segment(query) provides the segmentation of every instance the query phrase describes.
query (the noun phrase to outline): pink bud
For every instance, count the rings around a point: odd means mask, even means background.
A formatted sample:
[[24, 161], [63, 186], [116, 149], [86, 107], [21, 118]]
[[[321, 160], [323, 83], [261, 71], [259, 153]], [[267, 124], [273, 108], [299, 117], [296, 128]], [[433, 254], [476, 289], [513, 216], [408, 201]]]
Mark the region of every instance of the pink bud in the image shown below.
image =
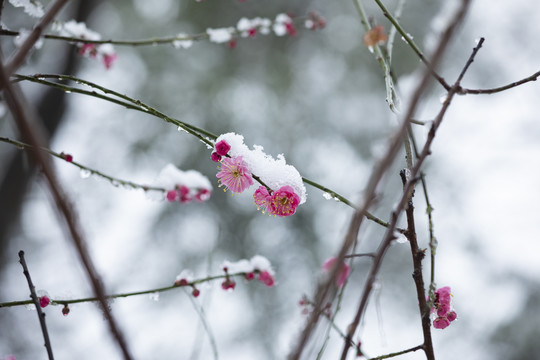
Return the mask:
[[217, 162], [221, 161], [222, 158], [221, 154], [220, 156], [217, 152], [212, 152], [211, 156], [211, 160], [215, 162]]
[[231, 147], [225, 140], [222, 140], [215, 144], [216, 153], [221, 156], [225, 156], [230, 151]]
[[45, 296], [38, 297], [38, 298], [40, 305], [41, 308], [44, 308], [49, 305], [50, 301], [50, 298], [48, 296], [44, 295]]

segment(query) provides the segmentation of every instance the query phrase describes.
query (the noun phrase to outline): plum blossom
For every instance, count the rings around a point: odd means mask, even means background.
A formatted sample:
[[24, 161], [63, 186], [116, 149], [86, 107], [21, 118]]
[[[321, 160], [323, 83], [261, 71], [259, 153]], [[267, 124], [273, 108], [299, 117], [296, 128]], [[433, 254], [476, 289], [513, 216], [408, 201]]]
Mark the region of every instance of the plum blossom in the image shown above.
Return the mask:
[[251, 186], [253, 183], [252, 175], [241, 155], [236, 157], [228, 158], [224, 158], [221, 163], [221, 168], [215, 177], [218, 177], [221, 184], [226, 186], [230, 190], [235, 193], [240, 193]]
[[452, 310], [451, 304], [451, 298], [452, 296], [450, 287], [447, 286], [440, 288], [435, 291], [435, 298], [431, 312], [434, 318], [433, 322], [433, 326], [438, 329], [444, 329], [450, 325], [450, 323], [456, 320], [457, 316], [456, 312]]
[[[347, 263], [343, 261], [338, 271], [336, 279], [336, 283], [338, 287], [343, 287], [347, 279], [350, 274], [350, 267]], [[336, 263], [338, 259], [335, 257], [331, 257], [325, 261], [322, 267], [323, 272], [331, 272]]]
[[381, 25], [379, 25], [374, 27], [365, 34], [363, 38], [364, 45], [371, 49], [375, 46], [384, 44], [387, 40], [387, 36], [384, 32], [384, 27]]
[[[107, 69], [110, 69], [118, 57], [112, 44], [102, 44], [86, 43], [83, 41], [75, 43], [79, 49], [79, 54], [86, 57], [99, 59]], [[98, 33], [87, 28], [85, 23], [71, 20], [63, 24], [56, 24], [56, 29], [62, 36], [79, 38], [93, 41], [97, 41], [101, 40], [101, 35]]]
[[[152, 184], [152, 187], [158, 187], [167, 189], [165, 197], [169, 202], [173, 202], [177, 201], [181, 203], [188, 203], [193, 201], [204, 202], [210, 198], [212, 190], [212, 186], [208, 178], [197, 171], [193, 170], [182, 171], [171, 164], [168, 164], [162, 169], [157, 178]], [[156, 192], [149, 192], [150, 197], [158, 199], [158, 197], [153, 195]]]
[[289, 216], [294, 214], [300, 202], [300, 198], [294, 191], [291, 186], [286, 186], [282, 187], [278, 190], [273, 192], [271, 200], [271, 213], [280, 217]]
[[222, 156], [226, 156], [229, 151], [231, 148], [231, 147], [225, 140], [221, 140], [215, 144], [215, 151], [218, 155]]
[[[272, 215], [279, 216], [289, 216], [295, 213], [297, 207], [305, 202], [307, 198], [306, 190], [301, 176], [294, 166], [287, 164], [283, 154], [278, 155], [276, 159], [265, 153], [263, 147], [258, 145], [254, 145], [252, 150], [245, 145], [243, 136], [233, 133], [227, 133], [219, 136], [216, 140], [216, 144], [222, 141], [226, 141], [230, 148], [226, 154], [232, 158], [242, 157], [242, 168], [250, 172], [250, 178], [256, 175], [264, 185], [255, 190], [253, 197], [257, 208]], [[222, 162], [222, 172], [223, 170], [223, 163], [230, 163], [231, 159], [224, 159]], [[213, 151], [216, 153], [212, 159], [215, 161], [214, 157], [217, 159], [217, 151]]]
[[223, 269], [227, 269], [227, 273], [244, 273], [246, 280], [253, 280], [257, 274], [258, 280], [266, 285], [266, 286], [271, 287], [275, 285], [274, 271], [269, 260], [263, 256], [259, 255], [255, 255], [250, 260], [244, 259], [235, 262], [225, 261], [223, 264]]
[[192, 282], [194, 278], [193, 273], [192, 271], [188, 269], [184, 269], [181, 273], [177, 275], [174, 284], [176, 286], [185, 286]]
[[289, 15], [282, 13], [276, 16], [272, 29], [277, 36], [283, 36], [287, 34], [291, 36], [296, 36], [297, 32], [292, 19]]
[[38, 300], [41, 308], [44, 308], [50, 304], [50, 297], [46, 290], [38, 290], [37, 293]]

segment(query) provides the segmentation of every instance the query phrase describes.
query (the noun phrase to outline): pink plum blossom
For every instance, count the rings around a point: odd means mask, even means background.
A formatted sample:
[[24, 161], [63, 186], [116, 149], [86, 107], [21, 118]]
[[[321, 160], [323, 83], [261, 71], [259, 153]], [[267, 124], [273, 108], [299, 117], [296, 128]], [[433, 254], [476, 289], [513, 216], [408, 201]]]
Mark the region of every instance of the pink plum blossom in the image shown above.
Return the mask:
[[220, 162], [222, 158], [223, 157], [216, 152], [212, 152], [211, 156], [211, 160], [215, 162]]
[[264, 212], [269, 211], [270, 208], [271, 210], [271, 205], [272, 197], [265, 186], [260, 186], [254, 193], [253, 195], [255, 204], [256, 204], [258, 209], [260, 209]]
[[270, 212], [275, 215], [283, 217], [285, 216], [289, 216], [294, 214], [300, 202], [300, 198], [294, 191], [292, 187], [287, 185], [287, 186], [282, 187], [278, 190], [273, 192], [271, 200], [271, 207]]
[[220, 180], [220, 182], [233, 192], [238, 193], [242, 192], [253, 184], [251, 173], [245, 161], [244, 162], [241, 156], [230, 158], [223, 158], [220, 171], [216, 175]]
[[44, 308], [50, 304], [50, 298], [46, 295], [45, 295], [38, 298], [40, 305], [41, 308]]
[[275, 280], [273, 276], [270, 272], [266, 271], [261, 271], [259, 274], [259, 281], [260, 281], [266, 285], [266, 286], [271, 287], [275, 285]]
[[227, 155], [227, 154], [231, 148], [231, 147], [225, 140], [221, 140], [215, 144], [216, 153], [221, 156], [223, 156]]
[[[337, 286], [340, 287], [344, 286], [345, 283], [347, 279], [350, 274], [350, 267], [347, 263], [343, 261], [337, 275], [336, 280]], [[336, 263], [338, 259], [336, 257], [332, 257], [325, 261], [325, 262], [322, 267], [323, 272], [331, 272]]]
[[457, 316], [456, 312], [452, 310], [451, 304], [451, 291], [450, 287], [446, 286], [438, 289], [435, 292], [435, 298], [431, 312], [436, 313], [436, 317], [433, 321], [434, 328], [440, 329], [444, 329], [449, 326], [452, 321], [456, 320]]

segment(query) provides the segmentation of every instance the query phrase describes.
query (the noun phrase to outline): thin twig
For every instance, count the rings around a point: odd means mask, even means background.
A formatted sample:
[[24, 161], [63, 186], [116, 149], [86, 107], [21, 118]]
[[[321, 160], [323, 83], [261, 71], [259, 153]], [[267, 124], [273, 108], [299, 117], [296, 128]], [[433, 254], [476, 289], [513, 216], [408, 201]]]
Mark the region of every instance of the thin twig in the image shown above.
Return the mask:
[[[151, 289], [107, 295], [104, 297], [108, 300], [111, 300], [119, 298], [125, 298], [135, 296], [166, 292], [175, 289], [183, 287], [192, 287], [200, 284], [217, 280], [235, 277], [243, 277], [247, 274], [243, 272], [236, 273], [233, 273], [209, 276], [187, 282], [183, 286], [173, 285]], [[58, 299], [50, 298], [50, 305], [66, 305], [99, 301], [98, 297], [85, 297], [87, 298], [69, 299]], [[3, 308], [28, 305], [32, 302], [29, 300], [22, 301], [16, 301], [0, 303], [0, 308]]]
[[507, 85], [495, 88], [489, 89], [472, 89], [460, 88], [458, 94], [461, 95], [472, 94], [476, 95], [481, 94], [492, 94], [504, 91], [532, 81], [536, 81], [540, 75], [540, 70], [530, 76], [518, 81], [511, 83]]
[[[76, 248], [94, 292], [98, 298], [111, 332], [119, 347], [123, 355], [125, 360], [131, 360], [132, 357], [124, 338], [108, 306], [105, 296], [105, 291], [100, 277], [96, 270], [87, 248], [86, 242], [72, 206], [62, 188], [58, 183], [55, 173], [49, 159], [41, 151], [31, 152], [36, 162], [40, 166], [57, 207], [59, 213], [65, 221], [70, 238]], [[22, 105], [25, 103], [24, 95], [10, 83], [8, 75], [2, 65], [0, 68], [0, 88], [4, 88], [4, 96], [19, 130], [24, 141], [36, 148], [42, 147], [43, 141], [35, 129], [39, 126], [35, 123], [30, 125], [26, 111], [29, 111], [30, 107]], [[2, 59], [1, 52], [0, 54], [0, 60]]]
[[436, 72], [432, 62], [428, 61], [411, 37], [401, 26], [397, 20], [397, 19], [393, 17], [380, 0], [375, 0], [375, 1], [382, 11], [384, 16], [390, 21], [410, 47], [417, 55], [420, 59], [427, 67], [431, 74], [446, 90], [450, 90], [450, 85], [439, 75]]
[[54, 358], [45, 319], [45, 313], [42, 311], [39, 300], [36, 293], [35, 288], [32, 282], [31, 278], [24, 256], [24, 251], [20, 250], [18, 254], [20, 263], [23, 268], [23, 272], [27, 280], [28, 286], [30, 290], [30, 296], [34, 305], [35, 305], [37, 312], [42, 332], [44, 339], [44, 345], [47, 351], [48, 356], [49, 360], [53, 360]]
[[423, 191], [426, 203], [426, 211], [428, 218], [429, 241], [430, 253], [430, 284], [428, 293], [430, 299], [431, 299], [435, 290], [435, 258], [437, 245], [437, 240], [434, 234], [434, 226], [432, 216], [433, 208], [430, 202], [428, 194], [426, 181], [425, 176], [422, 172], [421, 177], [421, 184], [422, 182]]
[[208, 336], [211, 346], [214, 359], [218, 360], [219, 356], [218, 353], [217, 344], [215, 338], [208, 322], [206, 316], [204, 309], [201, 305], [197, 303], [193, 296], [192, 296], [185, 291], [186, 296], [189, 298], [194, 308], [199, 316], [199, 318]]
[[[110, 181], [113, 186], [122, 186], [129, 187], [135, 189], [141, 189], [145, 191], [151, 190], [156, 191], [167, 192], [168, 190], [164, 188], [140, 184], [130, 181], [117, 178], [103, 173], [97, 170], [81, 164], [75, 161], [67, 161], [66, 158], [66, 154], [62, 153], [58, 153], [42, 146], [39, 150], [46, 152], [53, 156], [57, 158], [69, 162], [67, 163], [75, 166], [84, 171], [87, 171], [89, 175], [95, 175]], [[8, 143], [13, 145], [20, 149], [25, 149], [36, 150], [33, 146], [25, 143], [4, 137], [0, 137], [0, 142]]]
[[371, 358], [368, 358], [368, 360], [379, 360], [386, 359], [402, 355], [407, 353], [414, 352], [423, 348], [423, 345], [419, 345], [408, 349], [392, 353]]

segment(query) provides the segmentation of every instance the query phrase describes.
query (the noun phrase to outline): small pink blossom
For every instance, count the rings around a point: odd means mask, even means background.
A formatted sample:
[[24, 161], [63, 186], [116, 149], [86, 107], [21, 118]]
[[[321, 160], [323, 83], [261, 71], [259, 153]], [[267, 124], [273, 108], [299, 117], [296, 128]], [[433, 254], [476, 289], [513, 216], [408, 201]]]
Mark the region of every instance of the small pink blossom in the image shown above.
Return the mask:
[[241, 156], [230, 158], [224, 158], [221, 163], [221, 169], [216, 175], [220, 180], [220, 182], [233, 192], [238, 193], [242, 192], [253, 184], [253, 179], [245, 161], [244, 162]]
[[256, 275], [252, 272], [248, 272], [250, 273], [247, 273], [244, 275], [245, 279], [249, 281], [249, 280], [253, 280], [255, 276]]
[[200, 294], [200, 290], [196, 289], [198, 288], [193, 287], [192, 293], [193, 297], [197, 298]]
[[105, 65], [106, 69], [110, 69], [115, 61], [116, 61], [118, 56], [116, 53], [111, 53], [113, 54], [103, 54], [103, 56], [102, 60], [104, 65]]
[[78, 51], [80, 55], [87, 56], [94, 58], [97, 56], [97, 52], [96, 45], [92, 43], [85, 43], [81, 45], [80, 46]]
[[215, 144], [216, 153], [221, 156], [225, 156], [230, 151], [231, 147], [225, 140], [222, 140]]
[[234, 290], [234, 289], [236, 285], [235, 281], [234, 281], [227, 277], [225, 281], [222, 282], [221, 286], [223, 290]]
[[269, 211], [270, 208], [271, 210], [271, 204], [272, 198], [267, 189], [265, 186], [260, 186], [254, 193], [253, 195], [255, 204], [256, 204], [258, 209], [260, 209], [264, 212]]
[[69, 308], [68, 304], [65, 304], [63, 308], [62, 307], [62, 312], [63, 316], [67, 316], [70, 312], [70, 308]]
[[271, 202], [271, 206], [270, 213], [281, 217], [293, 215], [295, 212], [300, 202], [300, 198], [294, 191], [292, 187], [287, 185], [282, 187], [278, 190], [273, 192]]
[[204, 189], [199, 189], [196, 195], [195, 194], [195, 199], [199, 202], [203, 202], [209, 199], [211, 195], [211, 191], [203, 188]]
[[260, 281], [266, 285], [266, 286], [271, 287], [275, 285], [275, 280], [271, 273], [267, 271], [261, 271], [259, 274], [259, 281]]
[[211, 160], [215, 162], [220, 162], [222, 158], [223, 157], [216, 152], [212, 152], [211, 156]]
[[451, 291], [450, 287], [446, 286], [438, 289], [435, 292], [435, 298], [431, 312], [436, 313], [436, 317], [433, 321], [434, 328], [440, 329], [444, 329], [449, 326], [452, 321], [456, 320], [457, 316], [456, 312], [452, 310], [451, 304]]
[[171, 190], [166, 193], [166, 198], [169, 202], [173, 202], [176, 201], [178, 193], [177, 194], [177, 190]]
[[39, 297], [38, 298], [40, 305], [41, 308], [44, 308], [50, 304], [50, 298], [46, 295]]
[[[336, 280], [337, 286], [340, 287], [344, 286], [345, 283], [347, 279], [350, 274], [350, 267], [347, 263], [343, 261], [337, 275]], [[325, 261], [325, 262], [322, 267], [323, 272], [331, 272], [336, 263], [338, 259], [336, 257], [332, 257]]]

